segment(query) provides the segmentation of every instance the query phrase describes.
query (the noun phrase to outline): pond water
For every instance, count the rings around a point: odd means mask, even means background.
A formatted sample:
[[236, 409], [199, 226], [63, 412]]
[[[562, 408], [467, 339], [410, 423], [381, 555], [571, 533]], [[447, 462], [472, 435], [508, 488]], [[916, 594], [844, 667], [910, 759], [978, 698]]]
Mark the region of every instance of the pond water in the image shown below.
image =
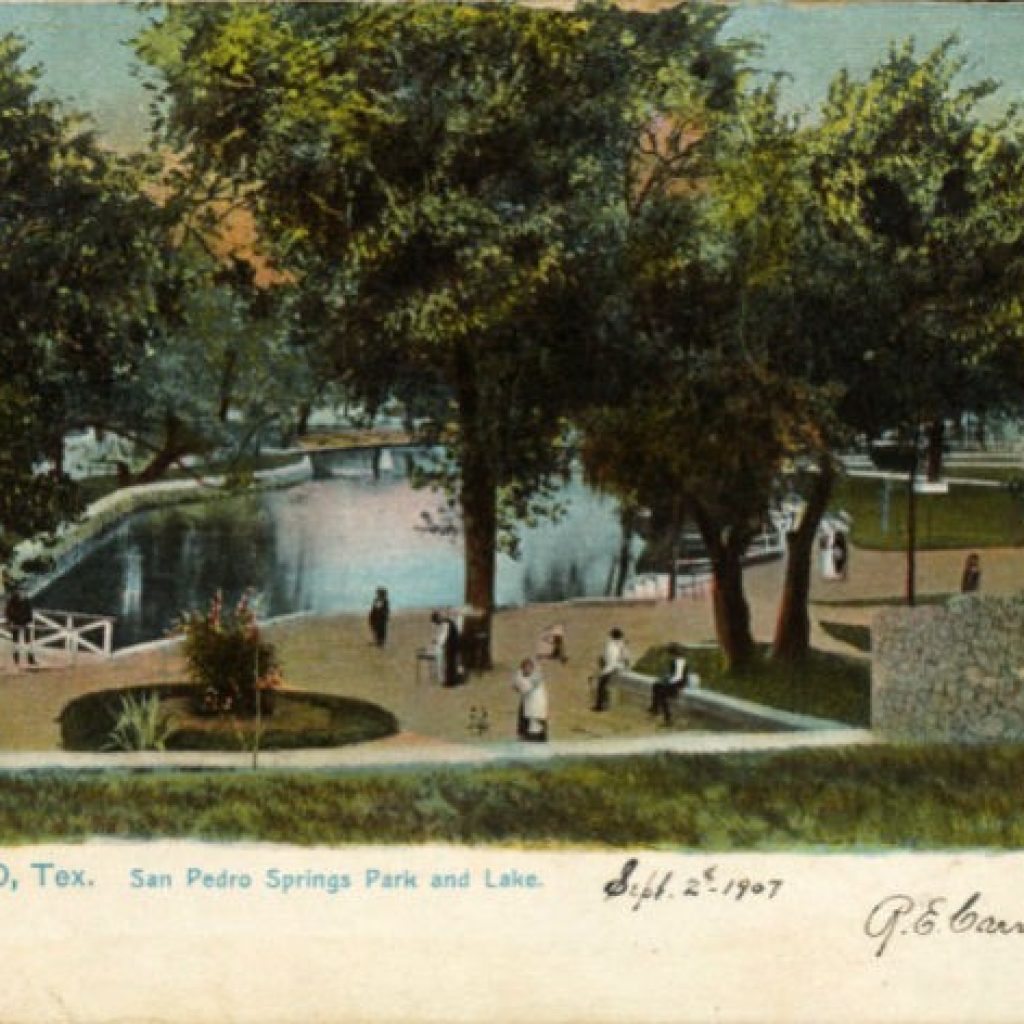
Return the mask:
[[[218, 588], [232, 601], [250, 586], [260, 594], [260, 616], [277, 616], [294, 612], [366, 611], [377, 586], [388, 587], [393, 608], [462, 604], [464, 577], [461, 539], [423, 530], [422, 512], [436, 512], [440, 499], [429, 491], [414, 490], [404, 476], [385, 473], [378, 482], [367, 475], [339, 476], [290, 488], [176, 506], [138, 514], [122, 524], [76, 566], [37, 596], [36, 606], [116, 615], [115, 647], [161, 637], [183, 610], [204, 606]], [[520, 560], [499, 556], [497, 599], [502, 606], [607, 593], [621, 540], [615, 503], [572, 480], [559, 494], [569, 508], [561, 522], [544, 522], [524, 532]]]

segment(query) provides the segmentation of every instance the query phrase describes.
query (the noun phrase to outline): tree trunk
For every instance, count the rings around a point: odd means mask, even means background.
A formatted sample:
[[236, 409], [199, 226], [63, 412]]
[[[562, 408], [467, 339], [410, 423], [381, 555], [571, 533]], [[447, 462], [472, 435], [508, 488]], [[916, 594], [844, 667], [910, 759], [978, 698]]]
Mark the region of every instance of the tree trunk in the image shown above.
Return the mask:
[[461, 503], [464, 531], [465, 603], [473, 610], [464, 623], [465, 632], [470, 635], [463, 638], [463, 663], [467, 669], [486, 670], [492, 667], [491, 641], [496, 573], [497, 533], [497, 496], [498, 480], [491, 449], [482, 420], [494, 411], [481, 409], [479, 388], [471, 351], [467, 345], [460, 345], [455, 354], [455, 379], [459, 408], [461, 443]]
[[166, 422], [165, 440], [162, 448], [156, 452], [150, 461], [134, 478], [134, 483], [149, 483], [160, 479], [180, 459], [191, 452], [190, 446], [181, 439], [180, 423], [175, 416], [169, 416]]
[[671, 533], [669, 563], [669, 590], [668, 594], [669, 600], [675, 601], [678, 596], [678, 589], [677, 570], [679, 559], [679, 536], [681, 525], [681, 504], [678, 497], [674, 497], [672, 507], [670, 526]]
[[[736, 528], [719, 529], [711, 520], [702, 506], [694, 502], [694, 514], [703, 539], [710, 556], [712, 572], [712, 603], [716, 636], [729, 669], [741, 668], [753, 659], [755, 646], [751, 628], [749, 608], [743, 590], [742, 557], [750, 537]], [[723, 540], [722, 534], [727, 532], [728, 536]]]
[[631, 542], [634, 531], [636, 511], [635, 506], [629, 503], [624, 503], [620, 508], [621, 538], [613, 592], [616, 597], [623, 597], [627, 577], [629, 571]]
[[927, 481], [934, 482], [940, 480], [942, 474], [943, 460], [943, 451], [945, 435], [945, 423], [943, 419], [938, 418], [930, 424], [928, 432], [927, 465]]
[[464, 525], [465, 603], [473, 610], [464, 623], [463, 662], [467, 669], [480, 671], [492, 668], [491, 640], [496, 572], [497, 488], [486, 462], [486, 455], [482, 458], [472, 457], [464, 446], [461, 500]]
[[297, 411], [295, 429], [295, 433], [298, 438], [306, 437], [309, 432], [309, 422], [313, 409], [312, 402], [308, 401], [299, 404]]
[[713, 572], [712, 593], [716, 633], [729, 669], [742, 668], [752, 660], [754, 652], [754, 642], [751, 630], [749, 606], [743, 593], [741, 551], [731, 544], [726, 544], [723, 550], [723, 559], [712, 559]]
[[773, 643], [773, 660], [780, 662], [793, 662], [805, 657], [810, 648], [810, 624], [808, 608], [812, 564], [818, 527], [823, 517], [833, 490], [835, 473], [831, 458], [825, 453], [819, 459], [819, 473], [815, 475], [811, 492], [798, 528], [787, 534], [787, 559], [785, 576]]
[[53, 471], [55, 475], [63, 475], [64, 471], [64, 435], [62, 433], [54, 436], [50, 446], [50, 460], [53, 464]]

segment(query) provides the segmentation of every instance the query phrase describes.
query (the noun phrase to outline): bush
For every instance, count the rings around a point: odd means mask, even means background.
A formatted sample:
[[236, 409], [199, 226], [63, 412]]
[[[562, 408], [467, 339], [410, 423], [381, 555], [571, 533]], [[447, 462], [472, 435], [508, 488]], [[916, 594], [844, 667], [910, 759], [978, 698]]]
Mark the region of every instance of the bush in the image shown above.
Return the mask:
[[[188, 612], [180, 624], [184, 635], [184, 650], [189, 678], [201, 691], [197, 709], [210, 714], [227, 712], [255, 714], [257, 695], [280, 684], [280, 669], [275, 646], [262, 638], [248, 592], [244, 594], [233, 611], [225, 611], [220, 591], [213, 599], [207, 612]], [[269, 702], [264, 698], [263, 705], [265, 711]]]

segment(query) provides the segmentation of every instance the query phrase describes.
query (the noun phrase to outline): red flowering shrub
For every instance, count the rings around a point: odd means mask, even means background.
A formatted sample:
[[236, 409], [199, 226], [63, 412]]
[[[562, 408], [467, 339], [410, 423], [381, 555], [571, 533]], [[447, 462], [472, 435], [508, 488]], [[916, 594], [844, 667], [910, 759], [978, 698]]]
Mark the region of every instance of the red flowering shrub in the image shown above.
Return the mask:
[[[244, 594], [233, 610], [224, 610], [222, 596], [218, 591], [206, 612], [190, 611], [182, 618], [181, 627], [184, 634], [184, 650], [189, 678], [201, 691], [200, 710], [210, 713], [255, 714], [258, 694], [280, 685], [281, 678], [275, 646], [262, 638], [249, 593]], [[264, 710], [273, 703], [265, 698], [263, 702]]]

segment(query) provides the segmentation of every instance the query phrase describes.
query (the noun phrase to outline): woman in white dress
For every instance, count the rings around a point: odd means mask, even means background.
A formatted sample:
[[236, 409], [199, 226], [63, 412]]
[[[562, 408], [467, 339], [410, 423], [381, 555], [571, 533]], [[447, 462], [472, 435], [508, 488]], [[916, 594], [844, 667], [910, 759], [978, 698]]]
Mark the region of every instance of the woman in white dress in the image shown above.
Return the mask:
[[534, 661], [528, 657], [522, 661], [513, 680], [513, 687], [520, 696], [520, 701], [517, 719], [517, 736], [522, 740], [532, 742], [545, 742], [548, 737], [548, 695], [546, 685]]

